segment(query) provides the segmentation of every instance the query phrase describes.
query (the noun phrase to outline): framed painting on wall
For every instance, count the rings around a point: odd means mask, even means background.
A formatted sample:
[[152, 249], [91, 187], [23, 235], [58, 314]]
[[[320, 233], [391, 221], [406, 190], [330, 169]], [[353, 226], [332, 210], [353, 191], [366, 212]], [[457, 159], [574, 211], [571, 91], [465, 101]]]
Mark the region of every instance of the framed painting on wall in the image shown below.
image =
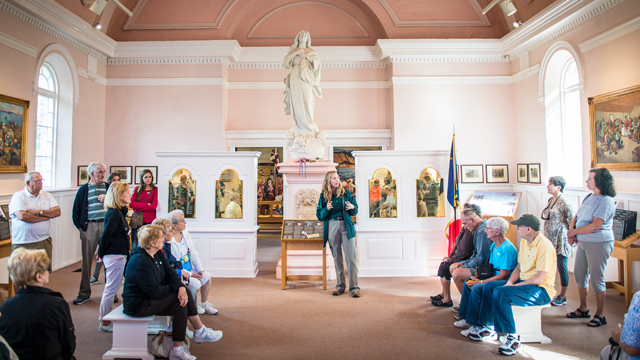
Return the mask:
[[529, 181], [529, 175], [528, 177], [529, 172], [528, 165], [526, 164], [517, 164], [517, 182], [522, 183], [528, 183]]
[[88, 165], [87, 165], [78, 166], [77, 182], [78, 186], [81, 186], [89, 182], [89, 175], [87, 171]]
[[487, 179], [487, 183], [509, 183], [508, 164], [499, 164], [497, 165], [485, 165], [486, 169]]
[[27, 165], [27, 126], [29, 105], [29, 101], [15, 98], [3, 95], [0, 95], [0, 173], [27, 173]]
[[152, 172], [154, 184], [158, 184], [157, 171], [158, 167], [156, 166], [136, 166], [135, 169], [134, 185], [139, 185], [140, 183], [140, 176], [143, 171], [147, 169], [148, 169]]
[[589, 108], [591, 143], [591, 167], [605, 167], [610, 170], [640, 170], [640, 85], [588, 98]]
[[536, 163], [532, 164], [528, 164], [528, 172], [529, 182], [531, 183], [535, 183], [539, 184], [541, 183], [540, 164], [541, 163]]
[[460, 165], [460, 171], [461, 183], [484, 183], [483, 165]]
[[133, 167], [131, 166], [111, 166], [110, 169], [110, 173], [114, 173], [118, 174], [120, 178], [120, 182], [130, 184], [132, 184], [133, 179], [132, 175], [133, 171]]

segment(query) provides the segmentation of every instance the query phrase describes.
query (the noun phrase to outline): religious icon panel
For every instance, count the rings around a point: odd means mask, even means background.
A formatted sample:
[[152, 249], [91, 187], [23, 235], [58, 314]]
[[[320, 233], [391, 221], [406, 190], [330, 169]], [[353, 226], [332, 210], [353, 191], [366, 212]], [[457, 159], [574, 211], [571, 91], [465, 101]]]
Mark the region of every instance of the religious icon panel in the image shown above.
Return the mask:
[[443, 179], [441, 179], [437, 170], [429, 167], [422, 170], [420, 174], [420, 179], [416, 180], [417, 217], [444, 217], [444, 206]]
[[188, 169], [180, 169], [175, 172], [168, 185], [169, 202], [168, 207], [169, 212], [177, 209], [182, 210], [186, 219], [191, 218], [191, 219], [195, 218], [196, 196], [196, 183]]
[[369, 180], [369, 214], [370, 218], [397, 218], [397, 194], [396, 181], [389, 170], [382, 168], [375, 171], [372, 179]]

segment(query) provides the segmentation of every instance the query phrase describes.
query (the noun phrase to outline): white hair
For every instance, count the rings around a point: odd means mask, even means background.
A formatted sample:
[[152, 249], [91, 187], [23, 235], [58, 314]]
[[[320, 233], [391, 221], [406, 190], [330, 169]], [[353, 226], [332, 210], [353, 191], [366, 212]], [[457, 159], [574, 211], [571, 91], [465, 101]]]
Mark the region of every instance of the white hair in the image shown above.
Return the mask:
[[168, 213], [165, 217], [166, 219], [170, 220], [172, 224], [177, 224], [179, 221], [180, 217], [184, 218], [184, 212], [181, 210], [179, 208]]
[[508, 230], [509, 226], [509, 224], [504, 218], [500, 217], [493, 217], [487, 220], [487, 226], [490, 226], [495, 229], [499, 229], [501, 231], [501, 235], [504, 236]]
[[32, 179], [33, 174], [37, 174], [41, 175], [41, 173], [37, 171], [30, 171], [32, 172], [28, 172], [25, 176], [25, 184], [29, 181], [33, 180]]
[[91, 176], [96, 172], [97, 172], [99, 167], [102, 167], [106, 169], [106, 166], [103, 164], [99, 162], [93, 162], [89, 164], [87, 168], [87, 173]]

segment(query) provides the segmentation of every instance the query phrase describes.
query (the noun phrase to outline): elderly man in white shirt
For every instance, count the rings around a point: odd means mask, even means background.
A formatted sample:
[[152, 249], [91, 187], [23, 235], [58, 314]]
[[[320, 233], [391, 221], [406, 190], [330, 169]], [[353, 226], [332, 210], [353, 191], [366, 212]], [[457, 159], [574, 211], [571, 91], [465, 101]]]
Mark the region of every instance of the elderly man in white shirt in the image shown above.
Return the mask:
[[42, 184], [44, 180], [39, 172], [33, 171], [27, 174], [25, 178], [26, 188], [14, 194], [9, 205], [9, 211], [12, 222], [12, 251], [21, 247], [29, 249], [41, 249], [45, 250], [50, 261], [52, 261], [52, 239], [50, 233], [50, 220], [61, 215], [60, 209], [56, 201], [52, 195], [47, 192], [42, 190]]

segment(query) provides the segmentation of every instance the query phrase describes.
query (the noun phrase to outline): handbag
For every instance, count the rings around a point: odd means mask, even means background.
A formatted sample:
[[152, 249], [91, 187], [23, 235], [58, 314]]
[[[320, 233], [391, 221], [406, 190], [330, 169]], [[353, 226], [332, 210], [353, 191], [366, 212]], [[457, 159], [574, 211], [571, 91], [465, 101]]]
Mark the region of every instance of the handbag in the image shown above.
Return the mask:
[[[143, 213], [144, 212], [140, 211], [138, 212], [134, 212], [131, 217], [129, 224], [131, 229], [136, 229], [141, 227], [144, 223], [143, 217]], [[145, 201], [146, 202], [148, 202], [151, 192], [149, 192]]]
[[477, 265], [476, 270], [476, 277], [480, 280], [485, 280], [494, 276], [494, 268], [492, 264], [490, 263], [484, 263], [486, 264], [481, 264]]
[[[151, 342], [149, 346], [149, 350], [150, 354], [156, 357], [164, 358], [168, 358], [173, 347], [172, 332], [167, 332], [161, 331], [153, 337]], [[188, 351], [190, 347], [190, 341], [188, 337], [185, 337], [183, 348]]]

